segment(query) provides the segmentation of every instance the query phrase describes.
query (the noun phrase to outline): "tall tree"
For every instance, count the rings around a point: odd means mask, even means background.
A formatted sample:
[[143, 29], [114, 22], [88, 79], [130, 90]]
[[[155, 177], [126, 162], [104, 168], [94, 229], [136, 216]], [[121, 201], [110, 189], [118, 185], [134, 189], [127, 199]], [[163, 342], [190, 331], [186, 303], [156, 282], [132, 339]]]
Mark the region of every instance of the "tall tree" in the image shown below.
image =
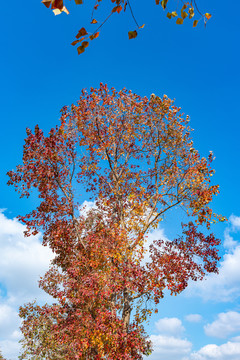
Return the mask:
[[[129, 39], [137, 38], [138, 31], [144, 27], [144, 25], [139, 25], [130, 2], [130, 0], [111, 0], [112, 4], [112, 7], [110, 11], [107, 5], [107, 15], [100, 23], [95, 17], [95, 13], [99, 6], [105, 6], [101, 2], [103, 0], [96, 0], [92, 10], [92, 15], [90, 21], [95, 27], [93, 31], [89, 33], [83, 26], [78, 32], [76, 36], [76, 40], [72, 42], [72, 45], [78, 45], [77, 50], [79, 54], [83, 53], [89, 45], [89, 41], [96, 39], [99, 35], [100, 29], [113, 14], [118, 14], [129, 9], [131, 15], [136, 28], [128, 32]], [[172, 5], [171, 10], [167, 12], [167, 17], [170, 19], [176, 18], [176, 24], [182, 25], [186, 18], [193, 19], [193, 27], [197, 26], [199, 20], [203, 20], [205, 25], [212, 15], [208, 13], [203, 13], [200, 11], [196, 0], [183, 0], [181, 6], [179, 6], [179, 1], [159, 0], [155, 0], [156, 5], [160, 5], [164, 10], [168, 9], [169, 3]], [[70, 14], [66, 7], [63, 0], [42, 0], [42, 3], [48, 8], [52, 9], [55, 15], [61, 14], [63, 12]], [[83, 0], [75, 0], [75, 5], [83, 5]], [[195, 18], [195, 14], [197, 14], [197, 19]]]
[[[40, 281], [40, 287], [55, 299], [55, 304], [40, 306], [34, 303], [27, 304], [19, 310], [22, 319], [23, 347], [22, 359], [142, 359], [142, 355], [151, 353], [151, 345], [144, 330], [143, 325], [163, 296], [166, 289], [176, 295], [186, 288], [190, 279], [195, 280], [202, 279], [206, 273], [217, 272], [217, 246], [220, 242], [211, 234], [206, 236], [197, 229], [200, 224], [209, 228], [212, 221], [224, 219], [215, 215], [209, 205], [213, 195], [218, 194], [218, 185], [210, 185], [212, 154], [205, 160], [193, 147], [188, 117], [184, 118], [180, 111], [167, 96], [161, 98], [152, 94], [150, 98], [142, 97], [124, 89], [118, 92], [102, 84], [99, 89], [91, 89], [89, 94], [83, 90], [78, 104], [63, 108], [60, 126], [52, 129], [46, 137], [37, 125], [34, 132], [28, 129], [24, 147], [23, 164], [18, 166], [16, 171], [9, 171], [10, 179], [8, 183], [15, 186], [21, 196], [29, 196], [31, 189], [37, 189], [41, 202], [31, 213], [18, 218], [27, 226], [26, 236], [39, 231], [43, 232], [43, 244], [49, 246], [56, 255], [49, 270]], [[183, 210], [189, 215], [189, 223], [184, 225], [182, 237], [166, 241], [158, 239], [149, 246], [149, 261], [144, 258], [147, 247], [147, 233], [164, 219], [165, 213], [176, 206]], [[84, 215], [78, 214], [82, 189], [90, 193], [96, 205]]]

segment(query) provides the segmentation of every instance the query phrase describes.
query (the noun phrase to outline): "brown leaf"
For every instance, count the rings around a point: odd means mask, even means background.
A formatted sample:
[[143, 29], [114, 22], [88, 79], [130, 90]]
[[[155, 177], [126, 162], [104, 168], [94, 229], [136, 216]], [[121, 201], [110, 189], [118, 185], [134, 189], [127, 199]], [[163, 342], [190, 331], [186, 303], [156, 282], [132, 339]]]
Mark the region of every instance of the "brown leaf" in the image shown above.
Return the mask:
[[196, 27], [197, 26], [198, 20], [194, 20], [193, 23], [193, 27]]
[[75, 46], [75, 45], [80, 42], [85, 38], [81, 38], [81, 39], [73, 41], [71, 44], [71, 45]]
[[83, 4], [83, 0], [75, 0], [75, 2], [77, 5], [82, 4]]
[[116, 6], [112, 9], [113, 14], [115, 12], [120, 13], [122, 10], [122, 6], [120, 5]]
[[91, 24], [96, 24], [97, 22], [96, 18], [95, 20], [94, 18], [91, 22]]
[[165, 11], [167, 4], [168, 0], [162, 0], [161, 3], [161, 5]]
[[93, 34], [89, 37], [91, 41], [92, 40], [95, 39], [99, 36], [99, 32], [95, 32], [97, 33]]
[[82, 45], [84, 48], [88, 47], [89, 43], [88, 41], [83, 41]]
[[52, 3], [52, 9], [57, 9], [62, 10], [64, 6], [63, 1], [64, 0], [53, 0]]
[[77, 48], [78, 54], [78, 55], [84, 52], [85, 51], [85, 47], [83, 47], [82, 45]]
[[155, 0], [157, 6], [158, 4], [159, 6], [160, 0]]
[[51, 6], [52, 0], [42, 0], [41, 2], [48, 8]]
[[176, 24], [183, 24], [183, 19], [182, 18], [178, 18], [176, 21]]
[[85, 28], [83, 26], [79, 31], [77, 35], [76, 36], [77, 39], [79, 39], [79, 38], [88, 34]]
[[129, 31], [128, 34], [129, 39], [132, 39], [137, 37], [137, 31], [135, 30], [133, 31]]

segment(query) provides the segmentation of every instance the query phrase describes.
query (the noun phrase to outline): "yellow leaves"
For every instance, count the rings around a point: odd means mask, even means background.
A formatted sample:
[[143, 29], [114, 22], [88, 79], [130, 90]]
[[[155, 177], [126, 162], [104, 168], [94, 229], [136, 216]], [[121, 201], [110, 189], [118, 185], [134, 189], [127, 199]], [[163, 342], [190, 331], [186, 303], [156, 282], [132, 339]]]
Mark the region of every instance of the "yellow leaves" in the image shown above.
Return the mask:
[[194, 13], [194, 8], [192, 7], [190, 7], [188, 11], [189, 13], [189, 19], [193, 18], [195, 14]]
[[170, 19], [176, 17], [177, 16], [177, 12], [175, 11], [171, 12], [172, 13], [169, 12], [167, 13], [167, 17]]

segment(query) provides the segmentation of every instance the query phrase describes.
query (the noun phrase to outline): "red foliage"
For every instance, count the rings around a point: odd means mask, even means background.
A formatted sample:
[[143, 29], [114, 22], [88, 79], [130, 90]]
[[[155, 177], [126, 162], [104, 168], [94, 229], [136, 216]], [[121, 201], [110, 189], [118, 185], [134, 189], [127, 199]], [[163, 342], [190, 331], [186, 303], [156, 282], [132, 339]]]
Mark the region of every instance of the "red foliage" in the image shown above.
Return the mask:
[[[209, 204], [213, 195], [218, 193], [218, 186], [210, 186], [212, 153], [208, 160], [201, 158], [192, 145], [188, 120], [183, 118], [179, 111], [165, 95], [162, 100], [153, 94], [150, 99], [143, 98], [125, 90], [118, 92], [101, 84], [99, 89], [91, 89], [90, 93], [83, 91], [78, 104], [63, 108], [60, 127], [51, 130], [47, 137], [36, 125], [34, 134], [28, 129], [24, 148], [23, 165], [18, 166], [16, 172], [9, 171], [9, 184], [14, 185], [22, 196], [29, 196], [31, 188], [36, 188], [41, 202], [29, 215], [19, 217], [27, 227], [26, 235], [42, 231], [44, 245], [48, 245], [55, 252], [55, 258], [49, 270], [40, 281], [40, 287], [54, 298], [55, 304], [41, 307], [33, 303], [26, 305], [19, 310], [23, 321], [22, 330], [24, 337], [22, 359], [30, 358], [39, 359], [46, 358], [63, 359], [142, 359], [142, 355], [149, 353], [151, 347], [142, 325], [163, 296], [167, 287], [173, 295], [179, 293], [187, 287], [189, 280], [202, 279], [206, 273], [217, 272], [217, 246], [219, 242], [212, 234], [207, 236], [197, 230], [197, 225], [204, 224], [209, 228], [213, 215]], [[155, 241], [150, 247], [150, 262], [144, 261], [146, 234], [152, 228], [156, 228], [167, 210], [180, 205], [185, 209], [191, 217], [196, 219], [196, 226], [191, 222], [183, 227], [183, 237], [172, 241]], [[79, 215], [79, 199], [81, 186], [92, 195], [96, 206], [84, 216]]]

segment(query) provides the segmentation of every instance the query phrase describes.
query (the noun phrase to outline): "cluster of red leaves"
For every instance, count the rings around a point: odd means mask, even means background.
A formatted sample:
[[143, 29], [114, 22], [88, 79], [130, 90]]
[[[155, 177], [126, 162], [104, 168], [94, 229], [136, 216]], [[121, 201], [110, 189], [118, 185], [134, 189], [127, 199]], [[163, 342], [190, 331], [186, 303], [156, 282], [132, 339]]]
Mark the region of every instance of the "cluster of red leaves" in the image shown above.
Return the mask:
[[[196, 224], [206, 224], [208, 228], [213, 215], [208, 203], [218, 191], [218, 186], [210, 186], [212, 153], [208, 160], [201, 158], [192, 145], [188, 121], [165, 95], [162, 100], [153, 94], [150, 99], [143, 98], [124, 89], [118, 92], [102, 84], [99, 89], [91, 89], [90, 93], [83, 91], [78, 104], [62, 108], [61, 126], [51, 130], [47, 137], [36, 125], [34, 134], [28, 129], [24, 147], [23, 164], [8, 173], [10, 177], [9, 184], [14, 185], [22, 196], [29, 196], [31, 188], [37, 189], [40, 200], [39, 206], [29, 214], [20, 218], [27, 227], [26, 235], [42, 230], [44, 242], [55, 252], [55, 257], [49, 270], [40, 281], [40, 287], [54, 298], [55, 304], [42, 306], [31, 303], [19, 309], [22, 320], [23, 346], [22, 359], [107, 359], [140, 359], [152, 350], [142, 325], [164, 295], [164, 289], [169, 289], [173, 295], [184, 290], [190, 280], [202, 279], [206, 273], [217, 272], [217, 246], [219, 242], [213, 235], [205, 236], [191, 222], [183, 228], [183, 237], [172, 241], [155, 241], [150, 248], [150, 262], [144, 262], [146, 235], [151, 227], [156, 227], [164, 214], [170, 209], [180, 205], [192, 216], [196, 218]], [[96, 206], [84, 216], [79, 215], [79, 190], [81, 186], [91, 193]]]

